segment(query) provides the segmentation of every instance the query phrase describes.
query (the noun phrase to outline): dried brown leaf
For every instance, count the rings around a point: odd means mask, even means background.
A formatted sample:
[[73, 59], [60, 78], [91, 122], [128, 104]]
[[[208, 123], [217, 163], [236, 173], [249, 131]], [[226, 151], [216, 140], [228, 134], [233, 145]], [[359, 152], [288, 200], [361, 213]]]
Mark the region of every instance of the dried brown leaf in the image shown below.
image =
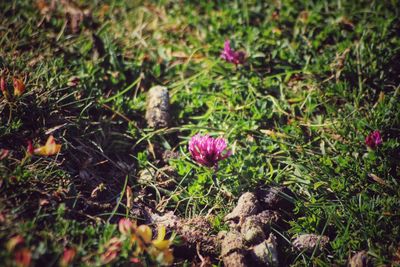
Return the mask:
[[127, 209], [131, 209], [133, 205], [133, 194], [132, 190], [130, 186], [127, 186], [126, 191], [126, 203]]
[[372, 173], [371, 172], [368, 176], [376, 182], [382, 185], [386, 185], [386, 181], [384, 180], [378, 176]]

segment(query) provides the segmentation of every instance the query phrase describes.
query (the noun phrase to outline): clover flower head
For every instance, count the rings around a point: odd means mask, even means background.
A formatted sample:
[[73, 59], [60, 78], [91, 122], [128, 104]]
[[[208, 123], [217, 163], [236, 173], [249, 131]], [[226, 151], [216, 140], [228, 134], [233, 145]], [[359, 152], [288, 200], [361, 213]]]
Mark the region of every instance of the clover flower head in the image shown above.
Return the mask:
[[245, 60], [245, 53], [242, 51], [236, 51], [232, 50], [230, 44], [230, 40], [226, 40], [224, 44], [224, 48], [222, 52], [221, 53], [221, 58], [228, 62], [232, 63], [236, 65], [241, 64], [243, 64]]
[[231, 150], [227, 150], [227, 141], [223, 138], [214, 138], [207, 135], [202, 136], [202, 135], [198, 134], [193, 136], [189, 142], [189, 150], [192, 157], [196, 162], [204, 166], [218, 168], [218, 162], [225, 159], [231, 155]]
[[379, 130], [375, 130], [368, 135], [365, 140], [365, 144], [372, 149], [374, 149], [381, 144], [383, 143], [382, 138]]

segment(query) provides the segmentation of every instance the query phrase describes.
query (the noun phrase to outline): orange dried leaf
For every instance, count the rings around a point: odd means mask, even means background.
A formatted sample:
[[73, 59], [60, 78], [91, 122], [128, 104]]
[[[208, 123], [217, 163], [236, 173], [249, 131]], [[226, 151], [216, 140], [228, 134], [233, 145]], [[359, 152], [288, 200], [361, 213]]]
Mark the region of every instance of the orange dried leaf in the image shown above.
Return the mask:
[[9, 150], [5, 149], [0, 149], [0, 160], [2, 160], [8, 156], [9, 154]]
[[22, 267], [26, 267], [30, 266], [31, 260], [31, 252], [29, 249], [25, 248], [16, 252], [14, 256], [15, 261], [16, 265], [17, 266]]
[[70, 249], [64, 249], [63, 255], [61, 259], [60, 260], [60, 264], [59, 262], [60, 267], [66, 267], [70, 265], [74, 259], [76, 254], [76, 249], [72, 248], [68, 248]]
[[4, 77], [1, 77], [0, 80], [0, 90], [1, 90], [4, 95], [6, 91], [6, 83]]
[[24, 82], [20, 79], [14, 77], [13, 80], [14, 92], [14, 96], [19, 97], [23, 94], [25, 90], [25, 86]]
[[382, 185], [386, 185], [386, 181], [384, 180], [378, 176], [372, 173], [370, 173], [369, 176], [371, 178], [376, 182]]
[[10, 98], [9, 93], [7, 89], [6, 82], [4, 77], [1, 77], [0, 80], [0, 90], [6, 99], [9, 99]]
[[126, 191], [126, 201], [127, 201], [126, 205], [128, 209], [131, 209], [132, 208], [133, 200], [133, 194], [132, 190], [130, 186], [127, 186]]
[[20, 235], [16, 235], [9, 240], [6, 245], [7, 251], [11, 252], [12, 251], [18, 246], [23, 244], [24, 242], [24, 238]]
[[54, 137], [51, 135], [50, 135], [45, 145], [34, 150], [34, 154], [42, 156], [51, 156], [59, 153], [61, 149], [61, 145], [60, 144], [56, 144]]
[[[4, 223], [6, 220], [6, 214], [5, 214], [2, 212], [0, 212], [0, 223]], [[0, 183], [1, 185], [1, 181]]]
[[39, 205], [41, 206], [45, 206], [51, 203], [46, 199], [41, 199], [43, 198], [39, 199]]

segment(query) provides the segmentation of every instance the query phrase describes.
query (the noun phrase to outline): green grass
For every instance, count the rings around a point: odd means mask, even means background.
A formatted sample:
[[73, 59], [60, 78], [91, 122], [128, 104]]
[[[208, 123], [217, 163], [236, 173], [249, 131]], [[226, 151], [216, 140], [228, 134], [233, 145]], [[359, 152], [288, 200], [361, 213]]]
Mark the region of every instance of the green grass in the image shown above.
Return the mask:
[[[11, 265], [13, 254], [3, 249], [12, 235], [21, 234], [32, 253], [32, 262], [37, 266], [56, 266], [65, 247], [77, 248], [76, 265], [99, 265], [104, 246], [118, 231], [115, 224], [120, 216], [135, 217], [125, 209], [125, 197], [118, 205], [126, 181], [137, 197], [144, 189], [136, 181], [142, 169], [163, 167], [158, 151], [173, 150], [182, 154], [179, 159], [169, 160], [183, 180], [173, 191], [166, 191], [155, 184], [143, 200], [147, 205], [173, 211], [184, 218], [211, 213], [215, 232], [227, 228], [221, 220], [237, 203], [213, 184], [211, 172], [190, 160], [187, 145], [189, 138], [198, 132], [227, 138], [234, 155], [220, 164], [217, 179], [224, 188], [235, 196], [263, 185], [286, 185], [296, 196], [294, 215], [288, 220], [288, 229], [274, 227], [282, 239], [283, 266], [319, 266], [344, 265], [355, 251], [366, 250], [375, 265], [390, 264], [394, 259], [400, 240], [399, 210], [400, 206], [400, 76], [400, 9], [397, 1], [273, 1], [264, 4], [260, 1], [203, 1], [199, 3], [168, 1], [82, 1], [93, 15], [82, 23], [77, 34], [70, 31], [60, 7], [38, 27], [42, 17], [33, 1], [15, 1], [0, 2], [0, 70], [12, 89], [12, 76], [22, 77], [27, 85], [23, 97], [10, 101], [0, 96], [0, 148], [10, 149], [9, 157], [0, 161], [1, 192], [0, 211], [5, 218], [0, 224], [0, 261]], [[148, 129], [144, 120], [146, 92], [152, 85], [165, 85], [170, 91], [173, 123], [170, 128], [158, 130]], [[291, 250], [287, 241], [300, 232], [323, 234], [330, 236], [329, 247], [320, 254], [308, 255]], [[51, 131], [63, 149], [57, 157], [33, 157], [23, 162], [27, 139], [42, 145]], [[236, 67], [221, 60], [219, 56], [225, 39], [231, 39], [237, 48], [247, 52], [247, 64]], [[366, 136], [375, 129], [382, 131], [383, 143], [377, 150], [368, 150], [364, 142]], [[124, 250], [113, 265], [121, 265], [129, 260], [129, 252]], [[91, 198], [91, 192], [103, 182], [105, 188], [96, 198]], [[68, 84], [69, 79], [76, 76], [80, 79], [76, 87]], [[384, 185], [369, 178], [373, 173], [385, 181]], [[39, 205], [39, 199], [49, 200], [47, 205]]]

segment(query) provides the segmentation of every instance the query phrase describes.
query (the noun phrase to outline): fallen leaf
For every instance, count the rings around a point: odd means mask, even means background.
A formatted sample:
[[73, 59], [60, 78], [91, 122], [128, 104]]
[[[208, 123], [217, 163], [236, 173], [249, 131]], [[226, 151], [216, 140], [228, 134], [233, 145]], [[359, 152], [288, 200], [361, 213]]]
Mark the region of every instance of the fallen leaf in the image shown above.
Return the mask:
[[278, 11], [274, 11], [272, 14], [272, 15], [271, 19], [276, 21], [280, 19], [280, 15]]
[[25, 86], [24, 82], [20, 79], [14, 77], [13, 80], [14, 92], [14, 96], [19, 97], [23, 94], [25, 90]]
[[400, 264], [400, 247], [398, 247], [394, 255], [391, 263], [393, 264], [390, 266], [399, 266]]
[[137, 264], [141, 263], [140, 259], [136, 257], [131, 257], [129, 261], [132, 263]]
[[44, 56], [42, 55], [40, 55], [30, 60], [27, 64], [29, 67], [33, 67], [38, 63], [44, 60]]
[[98, 14], [98, 15], [101, 19], [105, 19], [104, 18], [107, 12], [108, 13], [110, 9], [110, 6], [108, 4], [104, 4], [101, 8]]
[[16, 265], [20, 267], [26, 267], [30, 266], [31, 260], [31, 252], [29, 249], [25, 248], [23, 248], [15, 253], [14, 257]]
[[0, 149], [0, 160], [2, 160], [6, 158], [9, 154], [9, 150], [7, 149]]
[[348, 267], [367, 267], [368, 265], [368, 253], [365, 251], [361, 251], [359, 252], [358, 252], [350, 258]]
[[367, 175], [374, 180], [376, 182], [382, 185], [386, 185], [386, 184], [385, 180], [384, 180], [378, 176], [374, 174], [371, 173]]
[[20, 235], [16, 235], [9, 240], [6, 245], [6, 248], [8, 252], [14, 251], [15, 248], [17, 248], [17, 246], [25, 244], [24, 243], [24, 238]]
[[346, 48], [342, 53], [337, 53], [334, 60], [330, 65], [332, 72], [336, 72], [334, 76], [336, 80], [339, 80], [341, 73], [345, 65], [345, 61], [349, 52], [350, 52], [350, 48]]
[[72, 33], [78, 33], [80, 26], [85, 19], [91, 17], [91, 12], [87, 9], [82, 9], [77, 3], [72, 0], [51, 0], [50, 2], [45, 0], [37, 0], [36, 3], [38, 9], [43, 17], [41, 21], [38, 24], [38, 28], [44, 21], [49, 22], [53, 14], [59, 10], [56, 5], [61, 5], [61, 9], [64, 14], [68, 26]]
[[300, 12], [298, 19], [303, 23], [307, 23], [309, 16], [309, 12], [305, 10], [304, 10]]
[[6, 93], [6, 82], [4, 77], [1, 77], [0, 80], [0, 89], [5, 96]]
[[28, 140], [27, 143], [27, 149], [26, 149], [28, 154], [33, 155], [34, 152], [34, 148], [31, 140]]
[[54, 137], [51, 135], [50, 135], [45, 145], [41, 147], [34, 149], [34, 154], [42, 156], [51, 156], [59, 153], [61, 149], [61, 145], [60, 144], [56, 144]]
[[98, 196], [98, 192], [101, 192], [107, 188], [105, 187], [104, 183], [100, 183], [91, 193], [91, 197], [94, 198], [96, 198]]
[[133, 200], [133, 194], [132, 190], [130, 186], [127, 186], [126, 191], [126, 200], [127, 204], [126, 202], [127, 209], [131, 209], [132, 208]]
[[278, 35], [278, 36], [282, 34], [282, 32], [278, 27], [274, 27], [272, 30], [272, 33]]
[[61, 128], [62, 128], [67, 125], [67, 123], [63, 123], [65, 124], [58, 125], [52, 128], [48, 129], [45, 133], [47, 135], [51, 134], [52, 133]]
[[0, 214], [0, 223], [4, 223], [6, 221], [6, 217], [4, 213], [2, 211]]
[[354, 29], [355, 26], [351, 20], [344, 16], [340, 17], [338, 21], [339, 21], [339, 23], [345, 26], [351, 28], [349, 29]]
[[49, 204], [50, 202], [46, 199], [39, 199], [39, 205], [41, 206], [45, 206]]
[[380, 103], [382, 103], [384, 101], [385, 97], [385, 94], [382, 90], [379, 94], [378, 101]]
[[42, 0], [37, 0], [36, 3], [38, 9], [40, 13], [43, 17], [38, 26], [40, 26], [43, 22], [45, 19], [48, 23], [49, 22], [51, 17], [51, 13], [55, 10], [56, 1], [55, 0], [51, 0], [50, 4], [49, 5], [48, 1]]
[[75, 257], [76, 253], [76, 249], [72, 248], [66, 249], [68, 248], [65, 248], [63, 254], [63, 255], [60, 260], [60, 264], [59, 262], [60, 267], [66, 267], [70, 265]]
[[272, 137], [280, 137], [284, 138], [288, 136], [282, 133], [276, 132], [272, 130], [265, 129], [261, 129], [260, 132]]
[[78, 76], [73, 76], [69, 78], [67, 84], [68, 86], [73, 87], [77, 87], [75, 86], [79, 85], [80, 79]]
[[79, 32], [79, 28], [84, 19], [85, 18], [90, 16], [90, 11], [88, 10], [82, 10], [79, 6], [78, 4], [71, 0], [61, 0], [61, 3], [68, 22], [68, 24], [72, 33], [76, 33]]

